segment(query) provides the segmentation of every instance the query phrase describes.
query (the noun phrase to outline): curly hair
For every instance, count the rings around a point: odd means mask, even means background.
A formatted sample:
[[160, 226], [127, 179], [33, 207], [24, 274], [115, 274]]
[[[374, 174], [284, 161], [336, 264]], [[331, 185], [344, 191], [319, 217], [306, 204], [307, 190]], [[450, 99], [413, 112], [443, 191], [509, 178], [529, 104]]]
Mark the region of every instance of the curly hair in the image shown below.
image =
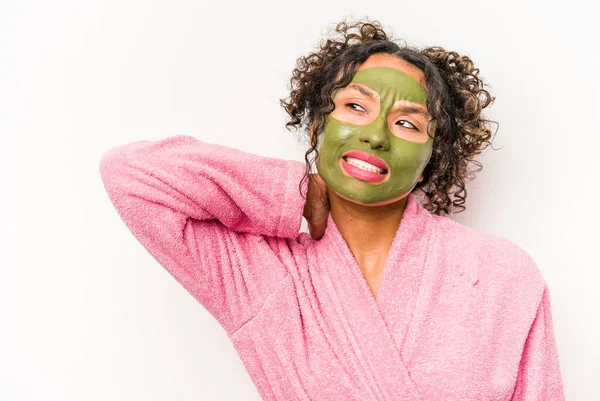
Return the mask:
[[481, 112], [495, 100], [486, 89], [477, 69], [469, 57], [438, 47], [430, 47], [419, 49], [391, 39], [378, 21], [358, 21], [353, 23], [341, 22], [336, 25], [334, 35], [320, 42], [318, 50], [298, 59], [290, 81], [290, 96], [279, 101], [290, 117], [285, 127], [291, 131], [301, 128], [310, 146], [305, 155], [306, 173], [300, 184], [307, 178], [318, 156], [318, 139], [325, 127], [326, 116], [334, 110], [332, 95], [333, 91], [349, 84], [357, 68], [373, 54], [386, 53], [394, 55], [418, 68], [423, 72], [428, 93], [427, 109], [436, 127], [431, 158], [423, 173], [424, 179], [414, 187], [424, 195], [423, 207], [433, 214], [440, 215], [465, 211], [466, 185], [483, 167], [475, 158], [490, 144], [491, 132], [490, 125], [496, 122], [484, 119]]

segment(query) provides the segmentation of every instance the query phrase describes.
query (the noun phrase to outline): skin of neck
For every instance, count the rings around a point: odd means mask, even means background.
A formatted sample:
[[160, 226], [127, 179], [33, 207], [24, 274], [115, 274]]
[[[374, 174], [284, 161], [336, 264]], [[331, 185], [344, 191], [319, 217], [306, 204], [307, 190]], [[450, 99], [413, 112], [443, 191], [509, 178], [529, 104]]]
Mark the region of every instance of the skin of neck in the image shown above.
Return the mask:
[[367, 271], [373, 271], [386, 260], [388, 252], [401, 221], [407, 202], [407, 196], [395, 202], [380, 206], [369, 206], [361, 205], [345, 199], [330, 188], [328, 190], [331, 216], [343, 238], [359, 264]]

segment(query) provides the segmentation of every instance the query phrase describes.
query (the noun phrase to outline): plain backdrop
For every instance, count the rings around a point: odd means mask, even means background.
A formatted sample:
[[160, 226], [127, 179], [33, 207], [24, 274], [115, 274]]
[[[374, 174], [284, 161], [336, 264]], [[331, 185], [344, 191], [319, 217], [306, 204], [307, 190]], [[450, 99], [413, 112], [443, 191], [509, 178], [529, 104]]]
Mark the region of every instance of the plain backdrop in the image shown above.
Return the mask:
[[416, 46], [437, 45], [471, 56], [497, 99], [487, 115], [500, 123], [493, 145], [481, 157], [484, 169], [468, 187], [467, 211], [451, 217], [470, 226], [505, 237], [527, 250], [537, 263], [550, 288], [555, 329], [567, 399], [596, 401], [600, 390], [599, 197], [600, 132], [598, 128], [600, 80], [598, 11], [592, 1], [329, 1], [215, 2], [189, 1], [52, 1], [3, 0], [0, 6], [0, 399], [5, 401], [256, 400], [261, 399], [223, 329], [139, 244], [116, 214], [104, 190], [97, 167], [101, 156], [109, 148], [135, 140], [156, 140], [181, 133], [266, 156], [302, 160], [305, 148], [284, 126], [286, 116], [277, 99], [287, 96], [289, 76], [298, 57], [312, 51], [331, 26], [345, 17], [377, 19], [395, 35]]

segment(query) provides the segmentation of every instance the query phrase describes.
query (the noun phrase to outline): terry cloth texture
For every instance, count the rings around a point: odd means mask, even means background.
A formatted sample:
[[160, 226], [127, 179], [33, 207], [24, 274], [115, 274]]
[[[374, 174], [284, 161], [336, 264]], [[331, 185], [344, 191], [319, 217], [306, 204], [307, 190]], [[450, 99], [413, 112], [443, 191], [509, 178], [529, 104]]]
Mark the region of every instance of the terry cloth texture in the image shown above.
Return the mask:
[[319, 242], [300, 230], [306, 185], [299, 186], [306, 167], [302, 162], [263, 157], [224, 146], [202, 142], [190, 136], [178, 135], [155, 141], [137, 141], [108, 150], [101, 159], [100, 170], [105, 189], [120, 217], [141, 244], [225, 329], [261, 396], [266, 400], [352, 400], [559, 401], [565, 399], [554, 335], [548, 287], [534, 262], [523, 249], [505, 239], [461, 225], [448, 218], [432, 215], [411, 196], [392, 244], [376, 300], [330, 214], [325, 235]]

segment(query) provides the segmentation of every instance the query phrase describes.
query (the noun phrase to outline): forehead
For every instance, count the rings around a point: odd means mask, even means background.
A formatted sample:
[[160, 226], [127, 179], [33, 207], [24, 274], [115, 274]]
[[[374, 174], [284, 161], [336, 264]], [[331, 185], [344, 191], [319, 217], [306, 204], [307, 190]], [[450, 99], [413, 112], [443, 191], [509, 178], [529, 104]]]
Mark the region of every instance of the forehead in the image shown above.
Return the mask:
[[[376, 92], [376, 96], [386, 103], [402, 100], [418, 103], [426, 105], [427, 97], [427, 92], [424, 83], [424, 73], [416, 67], [395, 56], [388, 54], [376, 54], [370, 56], [367, 60], [358, 67], [351, 82], [354, 84], [364, 85]], [[358, 86], [348, 85], [345, 89], [349, 89]]]
[[[427, 99], [427, 93], [421, 85], [409, 75], [397, 69], [386, 67], [372, 67], [361, 70], [357, 70], [351, 82], [353, 84], [364, 85], [370, 89], [365, 92], [358, 87], [357, 88], [360, 92], [371, 97], [378, 97], [382, 103], [390, 107], [394, 103], [399, 100], [402, 100], [426, 105]], [[348, 85], [348, 89], [356, 87], [353, 85]]]
[[424, 74], [420, 69], [396, 56], [390, 54], [383, 53], [372, 55], [363, 63], [357, 68], [358, 71], [375, 67], [384, 67], [393, 68], [398, 70], [409, 76], [422, 85], [426, 90], [425, 83]]

